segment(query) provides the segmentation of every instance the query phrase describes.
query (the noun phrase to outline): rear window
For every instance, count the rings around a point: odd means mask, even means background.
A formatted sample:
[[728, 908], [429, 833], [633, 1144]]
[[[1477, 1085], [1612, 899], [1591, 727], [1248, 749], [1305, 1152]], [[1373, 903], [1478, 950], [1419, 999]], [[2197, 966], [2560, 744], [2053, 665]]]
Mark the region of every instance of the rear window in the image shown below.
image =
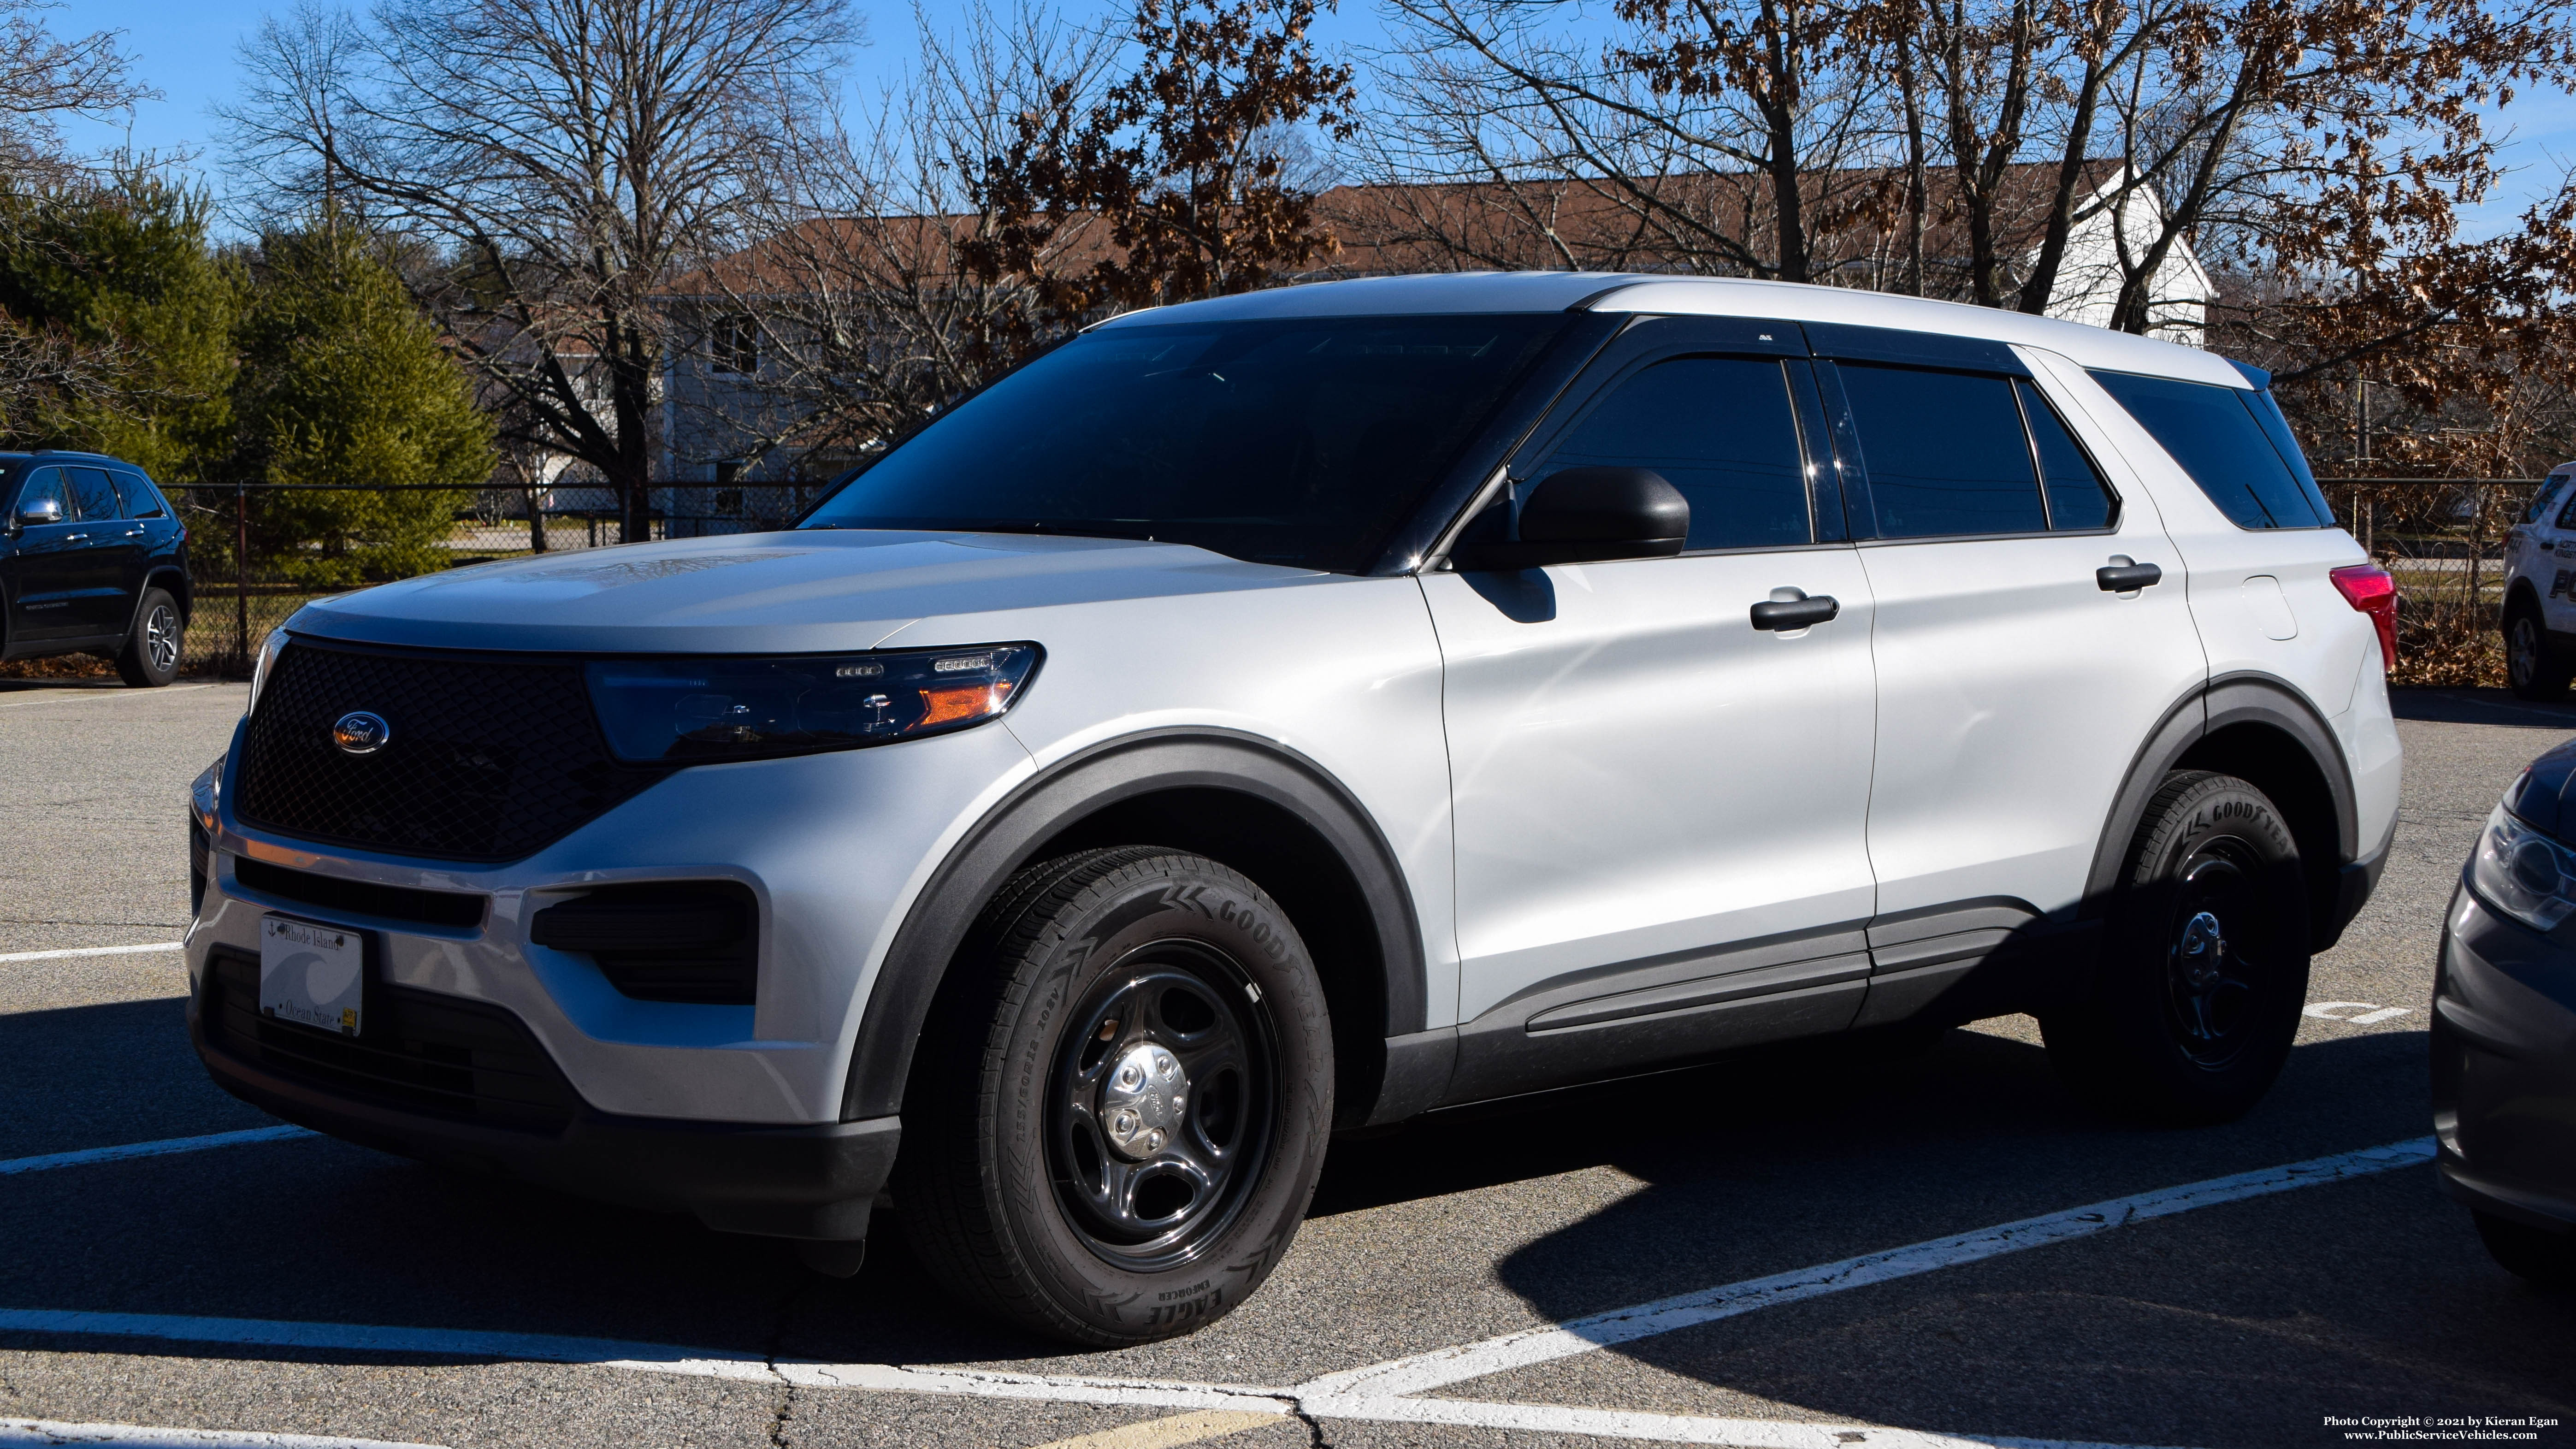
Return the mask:
[[2011, 379], [1845, 363], [1839, 374], [1855, 420], [1879, 533], [1892, 538], [2045, 532], [2047, 518], [2032, 453]]
[[2184, 469], [2210, 500], [2238, 526], [2249, 529], [2332, 527], [2334, 517], [2268, 392], [2122, 373], [2096, 372], [2091, 374]]
[[138, 474], [114, 470], [110, 475], [123, 503], [125, 516], [133, 520], [166, 517], [166, 506], [154, 485]]

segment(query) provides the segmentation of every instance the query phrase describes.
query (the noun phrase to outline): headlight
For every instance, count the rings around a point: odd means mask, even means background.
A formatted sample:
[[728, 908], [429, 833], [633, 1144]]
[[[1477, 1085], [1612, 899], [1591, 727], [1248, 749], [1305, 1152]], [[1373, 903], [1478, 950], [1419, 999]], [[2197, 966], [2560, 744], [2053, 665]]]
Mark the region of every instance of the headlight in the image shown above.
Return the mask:
[[251, 677], [249, 697], [245, 709], [246, 714], [253, 710], [265, 681], [274, 668], [276, 660], [289, 637], [285, 628], [281, 626], [271, 630], [264, 638], [256, 654]]
[[867, 746], [969, 727], [1002, 716], [1025, 688], [1041, 657], [1036, 644], [1018, 643], [915, 651], [799, 657], [624, 659], [597, 661], [586, 666], [590, 692], [613, 752], [622, 759], [683, 762], [747, 759]]
[[2492, 906], [2539, 931], [2551, 931], [2576, 910], [2576, 854], [2524, 824], [2500, 805], [2492, 814], [2473, 856], [2471, 878], [2474, 889]]

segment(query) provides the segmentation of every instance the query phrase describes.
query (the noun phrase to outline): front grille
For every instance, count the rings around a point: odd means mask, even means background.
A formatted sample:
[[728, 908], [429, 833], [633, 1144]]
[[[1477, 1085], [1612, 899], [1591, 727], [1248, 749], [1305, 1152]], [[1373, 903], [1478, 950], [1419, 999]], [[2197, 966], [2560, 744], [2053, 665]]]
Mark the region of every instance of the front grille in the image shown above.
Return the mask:
[[241, 885], [271, 896], [322, 908], [460, 929], [481, 925], [488, 897], [478, 894], [400, 887], [352, 880], [293, 869], [246, 857], [234, 858], [234, 877]]
[[260, 960], [251, 953], [219, 945], [210, 954], [202, 1022], [213, 1045], [235, 1058], [328, 1092], [423, 1115], [554, 1135], [566, 1129], [579, 1105], [578, 1096], [542, 1046], [516, 1016], [503, 1008], [370, 980], [363, 1031], [355, 1038], [262, 1017], [258, 1010]]
[[[578, 663], [515, 661], [360, 648], [298, 639], [281, 653], [248, 728], [235, 808], [243, 820], [287, 835], [403, 855], [502, 862], [531, 854], [660, 779], [665, 770], [621, 765], [612, 756], [597, 724]], [[332, 729], [343, 716], [364, 709], [389, 724], [388, 740], [371, 754], [347, 755], [333, 744]]]

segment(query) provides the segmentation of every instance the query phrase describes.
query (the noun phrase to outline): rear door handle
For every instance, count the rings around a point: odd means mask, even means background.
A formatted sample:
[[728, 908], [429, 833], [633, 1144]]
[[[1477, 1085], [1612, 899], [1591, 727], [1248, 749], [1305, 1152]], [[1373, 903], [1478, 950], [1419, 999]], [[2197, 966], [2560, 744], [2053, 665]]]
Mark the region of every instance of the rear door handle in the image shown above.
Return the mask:
[[2130, 592], [2158, 584], [2162, 576], [2161, 566], [2151, 563], [2129, 563], [2103, 566], [2096, 571], [2097, 584], [2101, 590], [2114, 593]]
[[1832, 620], [1839, 614], [1839, 602], [1831, 595], [1818, 595], [1787, 601], [1768, 601], [1752, 604], [1750, 611], [1752, 628], [1764, 631], [1796, 630]]

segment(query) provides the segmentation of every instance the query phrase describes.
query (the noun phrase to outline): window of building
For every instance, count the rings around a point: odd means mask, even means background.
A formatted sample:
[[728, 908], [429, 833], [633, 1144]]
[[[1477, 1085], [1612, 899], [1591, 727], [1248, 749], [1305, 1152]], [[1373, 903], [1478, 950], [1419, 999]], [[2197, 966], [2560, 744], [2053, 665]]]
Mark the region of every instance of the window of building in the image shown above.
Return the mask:
[[749, 375], [759, 371], [759, 331], [756, 319], [743, 314], [732, 314], [717, 318], [710, 339], [713, 370], [719, 373]]

